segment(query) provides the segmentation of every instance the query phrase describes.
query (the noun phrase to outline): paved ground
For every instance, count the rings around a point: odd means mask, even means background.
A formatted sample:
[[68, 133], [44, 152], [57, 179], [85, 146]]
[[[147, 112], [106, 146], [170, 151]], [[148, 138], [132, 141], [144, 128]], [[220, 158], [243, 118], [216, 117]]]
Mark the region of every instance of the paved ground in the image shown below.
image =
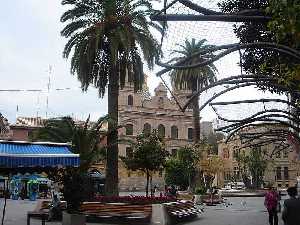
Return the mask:
[[[264, 198], [254, 197], [250, 198], [229, 198], [228, 202], [232, 203], [227, 208], [225, 205], [221, 205], [212, 207], [205, 207], [205, 212], [196, 220], [195, 220], [185, 224], [190, 225], [267, 225], [268, 223], [267, 213], [264, 208], [263, 203]], [[26, 212], [32, 210], [36, 203], [26, 200], [22, 201], [18, 201], [8, 200], [7, 205], [7, 212], [4, 225], [26, 225]], [[32, 225], [40, 225], [42, 221], [36, 220], [32, 220]], [[2, 215], [3, 201], [4, 200], [0, 200], [0, 212]], [[48, 225], [59, 225], [62, 223], [57, 223], [49, 222]], [[283, 225], [282, 224], [281, 218], [280, 221], [279, 225]]]

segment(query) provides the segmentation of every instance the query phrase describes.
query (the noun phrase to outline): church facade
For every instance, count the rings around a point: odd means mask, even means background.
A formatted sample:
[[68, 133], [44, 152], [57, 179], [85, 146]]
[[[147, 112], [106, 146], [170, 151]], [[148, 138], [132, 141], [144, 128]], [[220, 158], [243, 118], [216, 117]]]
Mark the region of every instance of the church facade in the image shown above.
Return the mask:
[[[160, 135], [164, 137], [165, 144], [167, 149], [171, 155], [175, 155], [178, 148], [185, 146], [192, 143], [193, 133], [193, 126], [192, 109], [187, 109], [185, 113], [181, 112], [174, 100], [168, 97], [166, 88], [161, 82], [155, 89], [155, 95], [151, 96], [142, 92], [135, 93], [133, 86], [128, 83], [126, 83], [125, 87], [120, 90], [119, 99], [119, 124], [124, 127], [119, 132], [119, 138], [135, 140], [135, 138], [145, 130], [148, 132], [154, 129], [156, 129]], [[120, 161], [119, 174], [119, 184], [120, 190], [128, 191], [135, 190], [144, 190], [146, 179], [142, 174], [135, 173], [131, 173], [125, 169]], [[126, 156], [132, 152], [132, 147], [127, 144], [119, 144], [119, 156]], [[161, 188], [164, 186], [163, 174], [156, 174], [153, 178], [153, 183]], [[182, 102], [185, 100], [188, 93], [184, 92], [177, 92], [176, 97]]]

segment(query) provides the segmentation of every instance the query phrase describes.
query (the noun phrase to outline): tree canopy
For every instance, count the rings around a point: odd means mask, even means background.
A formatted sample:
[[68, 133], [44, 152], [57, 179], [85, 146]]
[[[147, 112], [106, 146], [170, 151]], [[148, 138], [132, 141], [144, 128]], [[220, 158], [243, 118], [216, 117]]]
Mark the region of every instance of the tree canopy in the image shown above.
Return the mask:
[[248, 186], [249, 186], [251, 181], [250, 176], [252, 177], [252, 187], [255, 188], [260, 188], [263, 183], [265, 171], [267, 167], [269, 159], [266, 154], [260, 147], [255, 147], [257, 148], [252, 148], [250, 152], [246, 154], [244, 150], [240, 153], [236, 155], [236, 157], [241, 175], [243, 180], [247, 187]]
[[[299, 51], [299, 36], [300, 28], [299, 24], [300, 10], [300, 4], [293, 0], [289, 1], [273, 0], [225, 0], [219, 3], [222, 12], [231, 13], [233, 14], [239, 12], [246, 11], [260, 15], [265, 15], [270, 16], [271, 20], [259, 21], [250, 21], [237, 24], [234, 25], [234, 32], [242, 44], [260, 42], [266, 42], [275, 43], [287, 46]], [[276, 83], [282, 84], [295, 89], [299, 89], [299, 82], [300, 78], [299, 69], [299, 61], [283, 53], [279, 53], [273, 49], [247, 48], [242, 54], [242, 65], [244, 70], [249, 73], [254, 74], [278, 77]], [[260, 82], [258, 86], [277, 92], [282, 92], [281, 88], [275, 87], [269, 82]]]
[[151, 27], [162, 33], [162, 28], [159, 23], [151, 22], [148, 18], [149, 15], [156, 12], [148, 1], [138, 0], [131, 1], [127, 0], [106, 0], [102, 1], [94, 0], [63, 0], [61, 4], [71, 6], [61, 17], [61, 22], [68, 23], [61, 32], [61, 35], [69, 39], [64, 49], [63, 56], [68, 59], [71, 54], [71, 70], [72, 74], [76, 74], [82, 85], [82, 88], [85, 92], [91, 84], [98, 88], [100, 97], [103, 97], [112, 71], [119, 74], [113, 79], [120, 79], [120, 85], [123, 86], [125, 82], [126, 74], [131, 77], [136, 90], [141, 90], [144, 81], [143, 64], [142, 59], [146, 62], [149, 68], [153, 68], [155, 59], [159, 58], [161, 54], [159, 44], [150, 31]]
[[137, 136], [136, 143], [133, 143], [133, 154], [125, 157], [120, 157], [124, 163], [127, 169], [134, 171], [139, 171], [143, 172], [146, 176], [147, 180], [146, 189], [146, 194], [148, 197], [149, 183], [149, 179], [153, 180], [152, 179], [153, 173], [158, 172], [162, 172], [166, 163], [166, 159], [169, 154], [167, 150], [165, 149], [163, 140], [158, 134], [157, 130], [153, 130], [150, 134], [145, 134], [143, 133]]
[[47, 141], [63, 143], [70, 143], [71, 145], [72, 152], [80, 155], [80, 166], [81, 170], [86, 171], [93, 163], [104, 159], [106, 154], [106, 146], [101, 145], [101, 141], [106, 137], [107, 131], [103, 130], [104, 124], [108, 122], [108, 118], [109, 117], [105, 116], [100, 118], [97, 122], [93, 123], [90, 122], [90, 117], [83, 123], [77, 123], [70, 117], [53, 118], [46, 121], [44, 127], [40, 128], [32, 134], [31, 139], [35, 141]]

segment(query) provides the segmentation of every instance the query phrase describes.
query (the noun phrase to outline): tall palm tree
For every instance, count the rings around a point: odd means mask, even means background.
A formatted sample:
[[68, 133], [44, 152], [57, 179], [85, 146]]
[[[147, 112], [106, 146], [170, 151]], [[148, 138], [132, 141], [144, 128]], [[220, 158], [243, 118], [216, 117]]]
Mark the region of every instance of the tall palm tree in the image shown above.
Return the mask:
[[47, 141], [65, 143], [70, 143], [71, 145], [72, 152], [80, 155], [80, 170], [86, 172], [91, 165], [101, 159], [105, 159], [105, 153], [106, 147], [100, 145], [101, 141], [106, 137], [107, 133], [103, 129], [108, 120], [107, 116], [101, 117], [98, 121], [94, 123], [90, 123], [90, 116], [84, 123], [78, 124], [70, 117], [53, 118], [46, 121], [44, 127], [40, 128], [32, 134], [31, 139], [35, 141]]
[[[200, 90], [211, 83], [216, 81], [216, 77], [217, 69], [214, 64], [210, 64], [202, 67], [188, 69], [178, 70], [173, 70], [170, 72], [171, 82], [174, 88], [178, 90], [190, 90], [194, 93]], [[191, 56], [195, 53], [200, 51], [205, 50], [213, 46], [204, 43], [208, 40], [204, 39], [197, 41], [192, 39], [191, 41], [185, 40], [185, 45], [177, 45], [180, 47], [178, 49], [173, 51], [173, 53], [179, 55], [175, 57], [170, 61], [177, 62], [186, 59]], [[193, 113], [193, 117], [194, 129], [193, 138], [195, 143], [199, 143], [200, 139], [200, 122], [199, 99], [199, 95], [192, 103]], [[207, 59], [212, 57], [212, 54], [204, 54], [204, 55], [193, 57], [189, 60], [188, 60], [182, 65], [192, 65], [197, 63], [202, 62]]]
[[69, 22], [60, 34], [69, 39], [64, 49], [63, 56], [67, 59], [71, 54], [71, 72], [76, 75], [82, 86], [82, 90], [86, 91], [90, 85], [94, 85], [99, 91], [99, 96], [103, 97], [108, 86], [108, 115], [112, 120], [108, 125], [109, 134], [107, 139], [108, 145], [106, 169], [106, 195], [118, 195], [118, 147], [117, 143], [118, 135], [117, 131], [114, 129], [118, 123], [118, 102], [119, 88], [124, 86], [126, 74], [132, 78], [135, 90], [140, 90], [144, 81], [142, 55], [150, 70], [154, 65], [155, 59], [159, 58], [161, 54], [158, 41], [153, 36], [150, 31], [151, 27], [161, 32], [163, 31], [162, 26], [147, 19], [149, 15], [155, 12], [152, 8], [151, 4], [146, 0], [63, 0], [62, 4], [72, 7], [64, 13], [61, 18], [61, 22]]

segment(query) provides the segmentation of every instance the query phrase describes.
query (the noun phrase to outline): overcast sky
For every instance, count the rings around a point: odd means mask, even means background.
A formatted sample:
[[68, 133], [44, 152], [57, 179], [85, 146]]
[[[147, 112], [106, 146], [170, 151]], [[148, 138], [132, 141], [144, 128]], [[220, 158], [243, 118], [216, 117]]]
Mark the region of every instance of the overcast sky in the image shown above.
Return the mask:
[[[46, 111], [48, 111], [48, 117], [52, 117], [66, 115], [71, 115], [79, 119], [84, 119], [91, 113], [93, 120], [107, 113], [107, 101], [106, 96], [103, 100], [98, 98], [97, 90], [91, 87], [87, 93], [82, 93], [77, 78], [72, 76], [69, 71], [69, 62], [62, 58], [62, 50], [66, 40], [60, 36], [60, 32], [64, 26], [58, 21], [65, 9], [60, 4], [61, 0], [10, 0], [2, 2], [0, 9], [0, 90], [7, 89], [43, 89], [43, 92], [0, 92], [0, 111], [11, 123], [15, 122], [16, 116], [46, 116]], [[220, 78], [229, 75], [235, 75], [239, 73], [239, 67], [237, 66], [238, 56], [232, 55], [217, 63]], [[247, 88], [223, 97], [219, 99], [238, 99], [242, 96], [254, 98], [262, 94], [256, 91], [252, 88]], [[159, 82], [154, 73], [148, 73], [149, 77], [148, 83], [151, 93]], [[211, 110], [207, 109], [202, 112], [203, 119], [208, 121], [216, 117]], [[47, 90], [47, 86], [49, 74], [49, 65], [53, 66], [50, 76], [51, 85], [49, 96]], [[232, 34], [224, 34], [231, 42], [236, 42]], [[213, 39], [216, 32], [209, 32], [208, 40], [210, 37], [213, 43], [217, 41]], [[49, 109], [46, 108], [46, 101], [48, 95], [49, 101]], [[55, 90], [60, 88], [71, 88], [68, 90], [63, 90], [59, 91]], [[175, 39], [171, 34], [168, 38]], [[198, 36], [199, 30], [194, 30]]]

